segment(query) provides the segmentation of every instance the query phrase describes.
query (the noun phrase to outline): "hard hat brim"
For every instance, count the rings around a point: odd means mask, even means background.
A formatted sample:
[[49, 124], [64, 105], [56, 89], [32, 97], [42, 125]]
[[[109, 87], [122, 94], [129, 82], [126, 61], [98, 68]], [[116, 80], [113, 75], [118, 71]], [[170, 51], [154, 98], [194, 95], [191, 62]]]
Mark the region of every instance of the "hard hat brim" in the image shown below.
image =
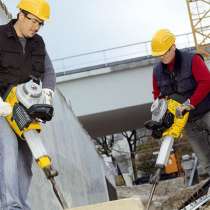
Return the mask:
[[166, 51], [156, 52], [152, 51], [151, 55], [152, 53], [152, 56], [156, 57], [161, 56], [162, 56], [169, 50], [164, 50]]

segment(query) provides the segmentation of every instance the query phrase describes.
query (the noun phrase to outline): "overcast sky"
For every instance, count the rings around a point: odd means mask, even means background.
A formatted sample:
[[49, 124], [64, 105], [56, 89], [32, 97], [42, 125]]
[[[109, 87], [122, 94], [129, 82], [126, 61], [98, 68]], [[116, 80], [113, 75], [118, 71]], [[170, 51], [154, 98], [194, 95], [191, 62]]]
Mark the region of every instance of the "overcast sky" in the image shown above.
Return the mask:
[[[43, 36], [49, 53], [52, 59], [58, 58], [66, 56], [108, 48], [139, 42], [151, 40], [153, 33], [160, 28], [168, 28], [176, 34], [186, 33], [191, 31], [189, 19], [185, 0], [103, 0], [49, 0], [51, 7], [51, 18], [41, 30], [40, 32]], [[18, 0], [3, 0], [11, 13], [15, 15], [17, 13], [16, 6]]]

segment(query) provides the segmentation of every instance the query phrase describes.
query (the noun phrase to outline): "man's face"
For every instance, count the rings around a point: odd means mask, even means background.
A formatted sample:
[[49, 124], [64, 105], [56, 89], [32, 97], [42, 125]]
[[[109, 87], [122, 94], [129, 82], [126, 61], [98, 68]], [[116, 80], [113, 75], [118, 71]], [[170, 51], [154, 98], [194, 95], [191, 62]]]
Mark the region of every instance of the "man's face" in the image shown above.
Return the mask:
[[168, 64], [173, 60], [175, 56], [175, 52], [176, 48], [175, 45], [171, 45], [173, 46], [169, 48], [169, 49], [164, 55], [160, 56], [159, 57], [162, 63], [167, 64]]
[[19, 16], [20, 24], [20, 30], [22, 34], [25, 38], [29, 38], [34, 36], [39, 30], [40, 28], [44, 23], [42, 20], [35, 16], [29, 13], [20, 12]]

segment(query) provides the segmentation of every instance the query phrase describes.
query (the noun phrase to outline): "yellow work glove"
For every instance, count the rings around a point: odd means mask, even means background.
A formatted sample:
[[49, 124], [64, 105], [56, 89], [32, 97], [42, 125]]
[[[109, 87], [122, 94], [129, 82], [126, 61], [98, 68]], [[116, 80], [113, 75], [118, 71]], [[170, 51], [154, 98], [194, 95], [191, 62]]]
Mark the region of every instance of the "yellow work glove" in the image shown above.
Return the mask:
[[10, 104], [6, 102], [5, 103], [1, 97], [0, 98], [0, 116], [5, 117], [12, 113], [12, 108]]

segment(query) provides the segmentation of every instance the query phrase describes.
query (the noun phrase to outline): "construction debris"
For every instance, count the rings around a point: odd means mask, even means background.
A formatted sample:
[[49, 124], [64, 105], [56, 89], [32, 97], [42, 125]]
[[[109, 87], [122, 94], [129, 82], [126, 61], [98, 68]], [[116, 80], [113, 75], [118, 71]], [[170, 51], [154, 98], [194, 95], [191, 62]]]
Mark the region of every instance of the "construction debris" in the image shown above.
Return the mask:
[[[182, 204], [184, 202], [197, 190], [203, 185], [205, 181], [202, 181], [200, 184], [189, 187], [185, 187], [183, 178], [175, 178], [177, 179], [172, 179], [160, 182], [156, 189], [150, 209], [153, 210], [177, 210]], [[120, 198], [139, 197], [144, 205], [146, 206], [148, 200], [148, 196], [151, 188], [151, 184], [141, 184], [143, 185], [138, 185], [131, 187], [124, 187], [126, 186], [117, 187], [118, 197]], [[208, 207], [207, 208], [208, 204], [207, 203], [205, 207], [201, 208], [206, 210], [209, 208], [209, 210], [210, 210], [210, 206]]]

